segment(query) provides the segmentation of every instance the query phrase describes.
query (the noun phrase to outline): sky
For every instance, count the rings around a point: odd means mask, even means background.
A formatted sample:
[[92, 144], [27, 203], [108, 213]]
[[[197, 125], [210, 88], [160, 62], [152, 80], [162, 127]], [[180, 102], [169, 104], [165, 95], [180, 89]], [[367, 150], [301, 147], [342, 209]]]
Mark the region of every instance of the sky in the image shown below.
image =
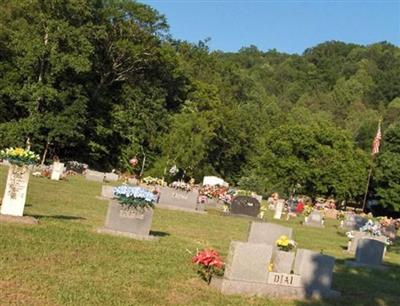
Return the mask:
[[400, 46], [400, 0], [366, 0], [362, 1], [344, 0], [310, 0], [306, 1], [286, 0], [277, 1], [263, 0], [141, 0], [140, 2], [150, 5], [166, 16], [170, 29], [170, 34], [176, 39], [186, 40], [196, 43], [200, 40], [212, 38], [208, 45], [211, 50], [236, 51], [245, 46], [255, 45], [262, 51], [273, 49], [283, 52], [301, 54], [305, 49], [329, 40], [337, 40], [365, 45], [382, 41], [387, 41], [396, 45]]

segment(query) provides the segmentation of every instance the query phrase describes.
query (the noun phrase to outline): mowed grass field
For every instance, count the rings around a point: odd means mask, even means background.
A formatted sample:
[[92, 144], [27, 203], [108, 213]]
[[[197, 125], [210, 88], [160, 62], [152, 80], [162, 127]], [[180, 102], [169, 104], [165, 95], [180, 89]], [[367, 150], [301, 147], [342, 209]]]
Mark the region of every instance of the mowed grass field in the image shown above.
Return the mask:
[[[254, 297], [224, 296], [201, 280], [191, 262], [191, 258], [198, 248], [213, 247], [226, 258], [231, 240], [246, 240], [249, 223], [247, 219], [223, 216], [214, 210], [205, 215], [160, 209], [156, 209], [153, 219], [152, 231], [161, 237], [159, 241], [139, 241], [95, 233], [96, 228], [103, 226], [108, 203], [95, 198], [100, 194], [101, 184], [85, 181], [83, 177], [69, 177], [67, 181], [54, 182], [47, 179], [31, 177], [25, 214], [39, 218], [40, 225], [0, 224], [0, 305], [354, 305], [400, 305], [400, 244], [391, 247], [385, 258], [385, 264], [390, 267], [386, 272], [364, 269], [346, 268], [344, 261], [352, 257], [343, 252], [348, 240], [338, 229], [336, 220], [327, 220], [325, 229], [303, 227], [300, 223], [301, 218], [277, 222], [294, 228], [294, 237], [300, 248], [307, 248], [336, 257], [333, 288], [342, 292], [342, 299], [334, 301], [289, 301]], [[7, 168], [0, 166], [0, 196], [4, 191]], [[268, 221], [272, 219], [272, 215], [268, 215]]]

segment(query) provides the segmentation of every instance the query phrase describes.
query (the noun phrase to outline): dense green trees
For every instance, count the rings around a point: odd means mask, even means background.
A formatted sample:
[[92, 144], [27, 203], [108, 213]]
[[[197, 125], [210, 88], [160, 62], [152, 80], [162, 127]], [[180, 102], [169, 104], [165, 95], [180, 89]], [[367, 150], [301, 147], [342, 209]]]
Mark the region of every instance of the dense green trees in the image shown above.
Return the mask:
[[[235, 53], [210, 52], [205, 41], [194, 44], [170, 38], [165, 18], [150, 7], [130, 0], [49, 1], [39, 0], [0, 0], [0, 143], [2, 147], [22, 145], [29, 136], [34, 150], [42, 154], [48, 150], [48, 158], [57, 153], [62, 159], [74, 159], [89, 163], [92, 167], [107, 170], [113, 168], [139, 173], [140, 167], [132, 169], [128, 162], [129, 158], [137, 156], [146, 173], [163, 177], [174, 164], [180, 169], [179, 176], [194, 177], [199, 180], [204, 175], [216, 174], [235, 184], [262, 192], [279, 191], [289, 194], [294, 188], [312, 196], [330, 195], [345, 199], [357, 198], [362, 194], [370, 161], [368, 155], [379, 119], [383, 116], [383, 135], [388, 126], [398, 121], [400, 116], [400, 49], [386, 42], [363, 46], [332, 41], [307, 49], [303, 55], [289, 55], [273, 50], [262, 52], [254, 46], [246, 47]], [[397, 208], [397, 198], [391, 196], [398, 174], [390, 172], [396, 179], [386, 180], [389, 165], [396, 162], [393, 125], [383, 141], [383, 152], [376, 169], [377, 193], [385, 205]]]

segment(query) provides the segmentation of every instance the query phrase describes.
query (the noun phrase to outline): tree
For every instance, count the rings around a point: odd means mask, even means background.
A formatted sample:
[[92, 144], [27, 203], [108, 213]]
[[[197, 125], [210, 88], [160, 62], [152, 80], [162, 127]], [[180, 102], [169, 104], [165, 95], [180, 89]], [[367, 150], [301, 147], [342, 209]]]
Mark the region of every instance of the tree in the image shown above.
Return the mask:
[[377, 160], [376, 172], [374, 176], [374, 181], [377, 186], [376, 189], [380, 204], [391, 210], [400, 211], [400, 123], [398, 120], [396, 124], [388, 128], [384, 135], [382, 142], [381, 152], [378, 157]]

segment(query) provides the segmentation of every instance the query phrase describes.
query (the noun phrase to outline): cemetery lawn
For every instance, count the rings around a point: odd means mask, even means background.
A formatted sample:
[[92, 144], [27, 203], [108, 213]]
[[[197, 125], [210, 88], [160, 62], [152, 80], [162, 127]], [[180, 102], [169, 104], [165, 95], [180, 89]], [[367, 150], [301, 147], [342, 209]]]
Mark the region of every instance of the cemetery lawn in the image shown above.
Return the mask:
[[[336, 257], [333, 288], [342, 292], [342, 298], [336, 301], [314, 302], [271, 300], [264, 298], [232, 296], [225, 296], [208, 286], [196, 274], [196, 270], [191, 263], [191, 258], [198, 248], [213, 247], [226, 257], [231, 240], [246, 240], [249, 221], [242, 218], [221, 216], [216, 210], [205, 215], [160, 209], [155, 210], [152, 227], [153, 234], [160, 236], [159, 242], [133, 240], [95, 233], [96, 228], [103, 226], [108, 203], [95, 197], [100, 194], [101, 184], [78, 177], [69, 177], [67, 181], [54, 182], [47, 179], [31, 177], [25, 214], [39, 218], [40, 226], [0, 223], [0, 305], [353, 305], [400, 305], [400, 243], [390, 248], [384, 262], [390, 268], [385, 272], [344, 267], [344, 261], [353, 257], [343, 252], [348, 240], [337, 228], [338, 221], [328, 219], [326, 229], [304, 227], [299, 223], [301, 218], [277, 222], [294, 228], [294, 237], [300, 247], [322, 252]], [[7, 167], [0, 167], [0, 196], [4, 192]], [[268, 220], [273, 218], [269, 213]]]

